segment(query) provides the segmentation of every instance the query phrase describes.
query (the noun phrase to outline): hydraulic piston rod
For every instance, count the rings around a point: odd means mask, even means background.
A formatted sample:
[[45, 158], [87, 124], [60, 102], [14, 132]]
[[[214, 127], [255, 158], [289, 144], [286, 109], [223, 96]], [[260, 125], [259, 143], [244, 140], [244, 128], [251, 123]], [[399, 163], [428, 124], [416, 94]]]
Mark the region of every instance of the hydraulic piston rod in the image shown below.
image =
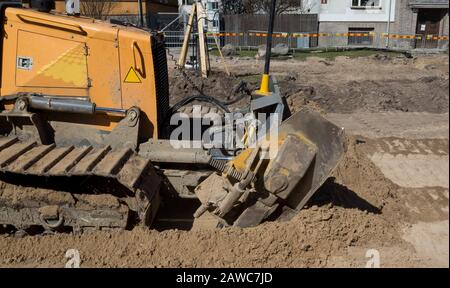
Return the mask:
[[[116, 114], [124, 116], [127, 114], [125, 109], [112, 108], [104, 107], [97, 107], [95, 103], [90, 102], [82, 100], [72, 99], [64, 99], [53, 97], [33, 96], [26, 97], [28, 103], [27, 103], [30, 108], [41, 110], [54, 111], [70, 113], [92, 114], [101, 113], [109, 113]], [[19, 98], [19, 103], [24, 100]]]

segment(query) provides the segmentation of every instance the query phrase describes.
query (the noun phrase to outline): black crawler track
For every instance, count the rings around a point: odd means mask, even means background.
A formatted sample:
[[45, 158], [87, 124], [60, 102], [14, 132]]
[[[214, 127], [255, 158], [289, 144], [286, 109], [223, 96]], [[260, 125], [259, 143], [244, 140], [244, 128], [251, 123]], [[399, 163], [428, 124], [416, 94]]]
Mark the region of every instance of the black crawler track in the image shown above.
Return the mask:
[[[12, 183], [0, 182], [0, 224], [12, 225], [16, 227], [42, 226], [47, 229], [58, 229], [64, 227], [70, 227], [83, 230], [88, 228], [105, 229], [124, 229], [129, 227], [131, 214], [137, 214], [138, 221], [144, 225], [150, 226], [159, 206], [159, 192], [161, 180], [149, 160], [142, 157], [129, 148], [113, 149], [109, 146], [97, 148], [91, 146], [73, 147], [59, 147], [54, 144], [48, 145], [41, 145], [33, 141], [21, 141], [15, 137], [0, 137], [0, 177], [11, 179], [21, 179]], [[105, 188], [99, 191], [95, 189], [89, 189], [72, 193], [71, 188], [61, 190], [43, 187], [34, 187], [29, 182], [36, 182], [36, 178], [41, 183], [55, 184], [67, 182], [68, 187], [80, 179], [96, 179], [103, 183], [114, 182], [127, 191], [115, 196], [111, 188]]]

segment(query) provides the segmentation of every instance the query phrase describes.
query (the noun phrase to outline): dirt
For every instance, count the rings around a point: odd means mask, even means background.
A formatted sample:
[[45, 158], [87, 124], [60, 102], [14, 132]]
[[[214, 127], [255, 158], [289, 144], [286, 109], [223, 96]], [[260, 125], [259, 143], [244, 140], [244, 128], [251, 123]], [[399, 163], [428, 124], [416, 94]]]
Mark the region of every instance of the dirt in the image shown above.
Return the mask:
[[[421, 136], [424, 132], [416, 127], [426, 127], [430, 114], [436, 122], [448, 114], [448, 55], [418, 56], [414, 59], [377, 57], [350, 59], [338, 58], [325, 64], [321, 59], [310, 58], [306, 61], [273, 61], [273, 71], [278, 77], [282, 89], [295, 107], [307, 105], [343, 123], [348, 135], [348, 150], [334, 173], [295, 218], [288, 222], [269, 222], [250, 229], [229, 228], [216, 230], [183, 231], [175, 230], [159, 231], [137, 228], [132, 231], [114, 232], [99, 231], [81, 235], [64, 234], [28, 236], [19, 239], [6, 233], [0, 234], [0, 267], [63, 267], [68, 260], [64, 255], [68, 249], [77, 249], [80, 253], [82, 267], [364, 267], [369, 259], [366, 254], [371, 248], [380, 251], [381, 267], [448, 267], [448, 187], [437, 180], [408, 186], [402, 175], [393, 176], [396, 169], [403, 169], [408, 177], [422, 171], [398, 155], [423, 157], [425, 163], [430, 159], [448, 159], [448, 123], [445, 135], [427, 134], [426, 140]], [[253, 60], [234, 60], [228, 64], [234, 76], [228, 78], [220, 70], [224, 68], [213, 61], [214, 75], [208, 80], [193, 77], [206, 94], [230, 101], [233, 96], [233, 87], [244, 80], [251, 89], [258, 85], [262, 62]], [[188, 96], [195, 91], [173, 72], [171, 92]], [[433, 175], [448, 174], [448, 165], [428, 168]], [[386, 114], [391, 118], [379, 127], [369, 123]], [[343, 115], [361, 120], [365, 126], [347, 124]], [[416, 123], [401, 115], [415, 115]], [[404, 135], [404, 130], [416, 132]], [[245, 97], [240, 104], [249, 101]]]
[[[317, 57], [312, 57], [305, 61], [299, 61], [293, 60], [272, 62], [272, 75], [276, 76], [282, 92], [294, 106], [303, 103], [311, 103], [320, 110], [329, 113], [333, 112], [340, 113], [392, 111], [417, 112], [444, 113], [449, 110], [449, 64], [448, 55], [436, 55], [408, 58], [404, 55], [392, 56], [379, 54], [370, 57], [360, 58], [337, 57], [334, 61], [326, 61]], [[221, 91], [225, 91], [225, 95], [218, 91], [219, 85], [203, 85], [206, 94], [217, 95], [218, 98], [229, 97], [234, 86], [241, 80], [245, 81], [250, 88], [258, 87], [263, 66], [262, 61], [250, 60], [231, 60], [230, 67], [233, 77], [229, 77], [221, 70], [216, 70], [211, 79], [212, 83], [220, 83]], [[180, 89], [173, 87], [172, 94], [180, 95]], [[222, 64], [216, 69], [224, 69]]]
[[[249, 103], [251, 91], [255, 90], [258, 86], [243, 77], [234, 75], [229, 76], [225, 73], [212, 71], [207, 79], [202, 78], [200, 72], [192, 71], [186, 71], [182, 72], [175, 69], [170, 78], [170, 84], [171, 105], [173, 105], [177, 102], [186, 97], [192, 96], [203, 95], [211, 96], [225, 102], [241, 98], [243, 99], [230, 106], [231, 108], [236, 107], [236, 108], [241, 107]], [[200, 102], [193, 102], [194, 105]]]
[[[351, 59], [337, 59], [333, 65], [326, 67], [325, 78], [318, 75], [310, 74], [306, 71], [298, 77], [300, 84], [311, 86], [311, 92], [306, 93], [307, 98], [315, 102], [327, 112], [346, 113], [351, 113], [360, 111], [367, 112], [393, 111], [443, 113], [448, 111], [449, 96], [448, 91], [449, 80], [448, 75], [448, 57], [441, 57], [442, 64], [436, 65], [434, 70], [420, 69], [421, 59], [396, 58], [381, 62], [375, 58]], [[435, 59], [429, 59], [434, 63]]]
[[[292, 60], [286, 61], [275, 61], [272, 66], [272, 74], [276, 76], [282, 92], [295, 112], [302, 104], [322, 112], [331, 113], [375, 112], [389, 111], [444, 113], [449, 110], [449, 84], [448, 59], [447, 55], [429, 56], [421, 56], [414, 58], [408, 58], [404, 55], [394, 56], [378, 54], [370, 57], [353, 59], [346, 57], [339, 57], [334, 61], [313, 57], [304, 62]], [[200, 72], [190, 71], [183, 73], [176, 70], [170, 77], [171, 86], [172, 104], [188, 96], [203, 94], [213, 96], [226, 102], [240, 97], [244, 98], [230, 108], [241, 107], [249, 103], [250, 97], [250, 92], [258, 88], [260, 79], [261, 61], [249, 60], [241, 60], [231, 64], [231, 76], [220, 70], [214, 70], [206, 80], [202, 78]], [[242, 81], [244, 87], [238, 90]], [[223, 66], [216, 67], [223, 70]]]
[[230, 228], [213, 231], [184, 231], [172, 230], [160, 232], [139, 228], [132, 231], [116, 232], [97, 232], [81, 235], [60, 234], [51, 236], [33, 236], [19, 239], [6, 234], [0, 235], [1, 266], [41, 266], [62, 267], [65, 262], [65, 251], [69, 249], [79, 249], [83, 267], [266, 267], [305, 267], [360, 266], [364, 264], [366, 250], [372, 247], [378, 247], [383, 252], [387, 249], [393, 249], [395, 254], [389, 253], [384, 265], [395, 267], [414, 267], [428, 264], [415, 255], [413, 246], [404, 240], [398, 226], [399, 222], [411, 222], [408, 211], [396, 194], [398, 187], [386, 178], [367, 156], [365, 149], [370, 149], [370, 145], [362, 143], [360, 138], [349, 138], [349, 150], [332, 176], [317, 193], [303, 210], [291, 222], [267, 223], [255, 228], [246, 229]]

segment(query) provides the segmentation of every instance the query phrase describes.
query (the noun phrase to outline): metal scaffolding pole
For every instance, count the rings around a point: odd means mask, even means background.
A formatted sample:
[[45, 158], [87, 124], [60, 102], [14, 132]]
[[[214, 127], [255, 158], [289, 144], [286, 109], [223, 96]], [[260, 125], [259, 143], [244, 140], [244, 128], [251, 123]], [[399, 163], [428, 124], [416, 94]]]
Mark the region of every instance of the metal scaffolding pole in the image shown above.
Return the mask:
[[138, 12], [139, 22], [139, 26], [142, 27], [144, 26], [143, 11], [142, 0], [138, 0]]

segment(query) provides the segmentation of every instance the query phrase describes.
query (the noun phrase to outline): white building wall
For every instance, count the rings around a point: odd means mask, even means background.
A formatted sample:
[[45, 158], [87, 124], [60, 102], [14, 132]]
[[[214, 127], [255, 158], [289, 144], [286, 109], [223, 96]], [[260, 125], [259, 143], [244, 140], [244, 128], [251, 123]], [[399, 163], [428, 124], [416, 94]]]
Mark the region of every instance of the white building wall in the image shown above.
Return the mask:
[[389, 15], [389, 2], [391, 1], [391, 22], [395, 20], [395, 14], [396, 0], [383, 0], [379, 0], [379, 7], [368, 7], [364, 8], [352, 7], [352, 0], [328, 0], [326, 4], [321, 4], [321, 0], [313, 0], [318, 4], [313, 7], [318, 7], [310, 12], [319, 14], [319, 21], [322, 22], [387, 22]]
[[[220, 32], [220, 17], [219, 12], [220, 0], [200, 0], [205, 10], [208, 21], [205, 21], [206, 28], [208, 29], [208, 32]], [[184, 14], [184, 22], [187, 22], [188, 17], [192, 10], [192, 3], [196, 2], [192, 0], [178, 0], [179, 6], [179, 12]]]
[[207, 14], [208, 22], [206, 23], [209, 32], [219, 32], [220, 30], [220, 16], [219, 14], [220, 0], [202, 0], [203, 7], [204, 7]]
[[[375, 5], [367, 6], [353, 6], [354, 0], [327, 0], [325, 5], [321, 0], [313, 0], [318, 3], [319, 8], [315, 11], [319, 17], [319, 29], [320, 33], [347, 33], [351, 31], [368, 31], [373, 32], [378, 36], [371, 37], [372, 41], [362, 45], [383, 46], [385, 41], [381, 36], [382, 33], [386, 33], [390, 22], [391, 30], [392, 34], [393, 28], [397, 15], [398, 2], [403, 0], [384, 0], [374, 1]], [[319, 46], [345, 46], [350, 44], [350, 37], [325, 37], [319, 39]], [[359, 45], [357, 41], [352, 40], [352, 45]], [[389, 14], [389, 7], [392, 8]]]

